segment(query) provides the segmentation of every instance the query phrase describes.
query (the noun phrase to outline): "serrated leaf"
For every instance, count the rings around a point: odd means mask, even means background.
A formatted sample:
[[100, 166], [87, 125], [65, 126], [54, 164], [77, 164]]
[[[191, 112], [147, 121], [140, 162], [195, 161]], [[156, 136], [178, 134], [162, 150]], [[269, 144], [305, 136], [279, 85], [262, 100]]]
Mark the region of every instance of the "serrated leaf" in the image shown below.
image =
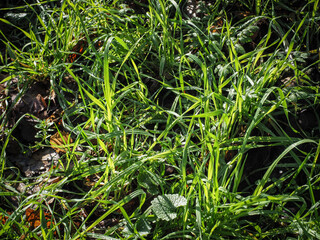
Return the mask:
[[169, 221], [174, 219], [177, 217], [176, 208], [181, 207], [179, 206], [184, 206], [188, 203], [187, 202], [186, 198], [177, 194], [167, 194], [156, 197], [154, 200], [151, 201], [151, 207], [153, 211], [157, 217], [163, 220]]

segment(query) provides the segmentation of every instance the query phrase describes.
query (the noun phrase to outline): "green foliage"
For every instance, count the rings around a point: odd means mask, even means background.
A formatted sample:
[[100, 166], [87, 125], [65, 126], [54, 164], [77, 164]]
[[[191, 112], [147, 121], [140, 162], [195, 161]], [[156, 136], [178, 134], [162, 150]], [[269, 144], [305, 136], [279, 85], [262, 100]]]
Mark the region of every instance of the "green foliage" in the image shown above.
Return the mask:
[[[19, 43], [7, 33], [1, 32], [5, 49], [2, 57], [0, 99], [0, 176], [0, 238], [18, 239], [22, 237], [38, 239], [42, 236], [60, 239], [247, 239], [320, 239], [319, 196], [320, 110], [319, 91], [319, 21], [318, 1], [310, 1], [303, 6], [297, 1], [217, 1], [205, 7], [200, 17], [188, 17], [185, 1], [164, 0], [134, 1], [115, 0], [77, 1], [68, 0], [60, 3], [39, 1], [19, 7], [3, 16], [0, 21], [22, 37]], [[33, 166], [21, 164], [26, 160], [31, 161], [40, 149], [54, 147], [52, 138], [57, 131], [61, 140], [58, 163], [29, 177]], [[38, 111], [47, 113], [46, 117], [40, 117], [36, 111], [17, 113], [17, 105], [24, 101], [27, 93], [35, 97], [42, 95], [45, 107]], [[37, 141], [25, 143], [19, 134], [25, 121], [34, 123]], [[34, 227], [26, 212], [31, 210], [38, 214], [38, 225]], [[45, 89], [46, 96], [30, 91], [35, 86]], [[33, 24], [26, 26], [23, 18], [33, 15]], [[58, 120], [48, 118], [56, 109], [60, 110]], [[63, 131], [68, 132], [67, 141], [63, 137]]]
[[156, 197], [153, 201], [152, 199], [151, 206], [152, 210], [158, 218], [166, 221], [170, 221], [176, 218], [177, 217], [176, 208], [181, 207], [179, 206], [184, 206], [188, 203], [187, 202], [186, 198], [177, 194], [167, 194]]

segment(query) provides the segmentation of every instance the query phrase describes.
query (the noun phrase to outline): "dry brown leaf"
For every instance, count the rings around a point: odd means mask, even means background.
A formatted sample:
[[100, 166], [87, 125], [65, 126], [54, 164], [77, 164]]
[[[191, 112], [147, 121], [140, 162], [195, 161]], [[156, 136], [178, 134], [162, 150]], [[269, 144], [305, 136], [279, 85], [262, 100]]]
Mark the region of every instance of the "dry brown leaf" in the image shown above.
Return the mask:
[[[6, 222], [8, 218], [8, 217], [4, 215], [2, 217], [2, 213], [0, 216], [0, 224], [3, 224], [3, 226]], [[7, 212], [8, 215], [11, 215], [11, 212]]]
[[50, 143], [52, 148], [58, 153], [66, 153], [67, 149], [66, 144], [69, 144], [73, 142], [71, 138], [69, 137], [69, 133], [68, 133], [64, 131], [60, 131], [62, 132], [57, 132], [53, 135], [50, 138]]
[[[40, 216], [40, 211], [38, 210], [34, 210], [30, 208], [27, 208], [26, 211], [26, 221], [30, 224], [30, 228], [31, 230], [36, 228], [41, 225]], [[47, 227], [49, 230], [53, 225], [54, 227], [54, 223], [51, 220], [51, 214], [47, 212], [44, 211], [43, 214], [44, 215]], [[54, 235], [57, 236], [57, 232], [55, 230]]]

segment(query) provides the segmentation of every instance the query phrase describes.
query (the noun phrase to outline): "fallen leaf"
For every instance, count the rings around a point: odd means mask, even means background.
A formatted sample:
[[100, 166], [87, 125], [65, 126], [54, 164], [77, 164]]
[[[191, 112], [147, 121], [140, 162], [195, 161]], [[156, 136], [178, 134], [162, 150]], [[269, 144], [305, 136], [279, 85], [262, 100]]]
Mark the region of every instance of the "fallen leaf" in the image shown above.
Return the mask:
[[[3, 226], [6, 222], [8, 218], [8, 217], [4, 215], [2, 217], [2, 213], [0, 216], [0, 224], [3, 224]], [[8, 215], [11, 215], [11, 212], [7, 212]]]
[[[40, 211], [38, 210], [34, 210], [30, 208], [27, 208], [26, 211], [26, 221], [30, 224], [30, 228], [33, 229], [34, 229], [41, 225], [40, 216]], [[51, 214], [46, 212], [44, 212], [44, 216], [47, 222], [47, 227], [48, 229], [52, 226], [50, 225], [55, 225], [50, 221], [51, 219]]]
[[52, 148], [58, 153], [66, 153], [67, 149], [67, 148], [65, 145], [73, 142], [71, 138], [69, 137], [69, 133], [68, 133], [64, 131], [59, 131], [61, 132], [56, 132], [55, 134], [50, 137], [50, 143]]
[[[45, 149], [40, 149], [34, 152], [31, 156], [26, 154], [21, 154], [10, 156], [9, 158], [12, 163], [19, 168], [22, 173], [27, 177], [31, 177], [35, 175], [39, 175], [43, 173], [48, 171], [51, 167], [56, 166], [58, 166], [58, 161], [60, 157], [59, 155], [54, 149], [50, 148], [43, 148]], [[35, 190], [35, 186], [34, 188], [31, 190]]]

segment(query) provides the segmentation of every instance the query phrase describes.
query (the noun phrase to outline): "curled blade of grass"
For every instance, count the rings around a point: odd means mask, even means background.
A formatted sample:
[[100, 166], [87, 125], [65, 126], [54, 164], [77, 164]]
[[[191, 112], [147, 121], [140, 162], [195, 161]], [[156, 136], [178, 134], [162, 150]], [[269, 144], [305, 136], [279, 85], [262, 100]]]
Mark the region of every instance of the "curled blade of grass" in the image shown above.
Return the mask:
[[304, 139], [292, 144], [284, 150], [274, 162], [273, 162], [264, 175], [259, 184], [256, 188], [253, 194], [255, 196], [257, 196], [261, 194], [263, 190], [264, 186], [269, 178], [272, 172], [281, 159], [289, 152], [295, 148], [302, 144], [309, 143], [318, 144], [313, 140], [308, 139]]

